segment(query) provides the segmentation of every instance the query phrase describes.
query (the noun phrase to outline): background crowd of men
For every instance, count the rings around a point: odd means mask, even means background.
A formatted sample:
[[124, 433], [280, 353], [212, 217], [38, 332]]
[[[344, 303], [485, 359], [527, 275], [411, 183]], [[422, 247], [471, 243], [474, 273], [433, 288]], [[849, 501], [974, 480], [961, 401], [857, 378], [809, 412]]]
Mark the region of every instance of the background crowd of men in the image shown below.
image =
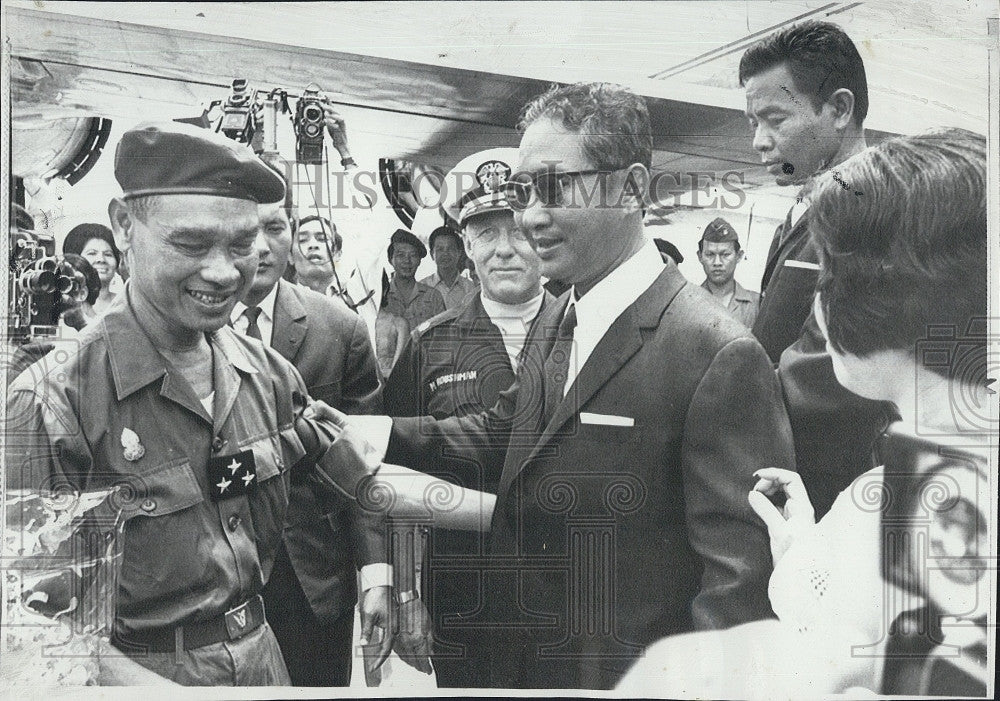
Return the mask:
[[[746, 497], [761, 469], [798, 471], [820, 518], [854, 479], [875, 465], [874, 445], [895, 415], [891, 403], [862, 398], [839, 385], [813, 302], [822, 260], [810, 230], [809, 182], [866, 149], [867, 88], [862, 60], [851, 40], [834, 24], [810, 22], [782, 30], [748, 49], [739, 66], [755, 148], [778, 183], [803, 185], [802, 195], [773, 236], [759, 295], [733, 277], [743, 254], [736, 230], [721, 217], [707, 224], [696, 251], [706, 279], [691, 284], [643, 228], [653, 143], [645, 100], [620, 87], [597, 83], [555, 87], [524, 106], [519, 149], [491, 149], [468, 156], [447, 175], [441, 225], [426, 244], [405, 228], [392, 233], [386, 253], [391, 268], [373, 338], [335, 269], [343, 243], [333, 223], [319, 215], [297, 219], [287, 182], [244, 147], [207, 130], [171, 123], [142, 124], [126, 134], [116, 151], [115, 174], [124, 194], [109, 205], [111, 234], [84, 231], [79, 251], [102, 275], [127, 259], [129, 282], [84, 327], [78, 352], [36, 386], [25, 375], [10, 387], [10, 410], [24, 413], [33, 431], [8, 447], [8, 485], [39, 488], [60, 481], [90, 488], [133, 478], [142, 497], [129, 509], [115, 646], [128, 654], [109, 665], [106, 679], [137, 683], [160, 677], [182, 684], [346, 686], [351, 675], [354, 608], [359, 601], [368, 668], [375, 668], [391, 650], [445, 687], [612, 689], [648, 646], [670, 635], [731, 627], [775, 616], [767, 595], [772, 560], [768, 529]], [[497, 499], [483, 529], [471, 533], [399, 523], [355, 494], [314, 478], [318, 470], [349, 484], [372, 472], [368, 453]], [[309, 454], [295, 423], [311, 412], [345, 431], [323, 455]], [[571, 196], [598, 183], [617, 206], [603, 207]], [[342, 119], [328, 108], [326, 125], [343, 156], [347, 148]], [[416, 268], [429, 253], [437, 271], [418, 282]], [[142, 441], [142, 457], [124, 445], [126, 429]]]

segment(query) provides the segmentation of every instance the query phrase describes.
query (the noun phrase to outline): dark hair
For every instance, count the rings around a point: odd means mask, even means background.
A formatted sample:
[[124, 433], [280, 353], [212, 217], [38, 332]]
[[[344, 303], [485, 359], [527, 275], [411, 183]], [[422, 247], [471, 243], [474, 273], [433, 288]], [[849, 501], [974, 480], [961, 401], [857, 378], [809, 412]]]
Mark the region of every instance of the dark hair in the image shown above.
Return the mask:
[[552, 85], [546, 92], [530, 101], [523, 109], [518, 128], [522, 130], [539, 119], [548, 118], [561, 124], [563, 128], [582, 135], [584, 151], [595, 168], [614, 170], [638, 163], [651, 167], [653, 141], [648, 110], [645, 99], [620, 86], [609, 83], [579, 83], [567, 86]]
[[[833, 349], [863, 357], [882, 350], [913, 350], [938, 328], [949, 327], [959, 339], [987, 314], [986, 137], [954, 127], [891, 139], [854, 156], [817, 179], [811, 189], [810, 228], [819, 250], [821, 267], [817, 286]], [[951, 375], [953, 366], [927, 366], [939, 373]]]
[[117, 266], [121, 261], [121, 254], [115, 244], [111, 230], [104, 225], [93, 223], [86, 223], [74, 226], [67, 235], [63, 242], [62, 249], [64, 254], [72, 254], [81, 255], [88, 242], [93, 239], [99, 239], [108, 243], [115, 258]]
[[811, 97], [814, 109], [818, 111], [836, 90], [847, 88], [854, 96], [853, 120], [859, 128], [867, 116], [869, 101], [865, 67], [856, 46], [839, 26], [828, 22], [808, 21], [787, 28], [768, 36], [748, 49], [742, 56], [739, 67], [739, 80], [741, 87], [752, 77], [777, 66], [787, 65], [797, 91]]
[[449, 236], [454, 237], [460, 249], [463, 247], [462, 238], [459, 232], [453, 228], [448, 226], [440, 226], [432, 231], [429, 237], [428, 243], [428, 247], [433, 259], [434, 246], [437, 239], [443, 236]]
[[292, 221], [292, 231], [293, 237], [297, 234], [299, 226], [315, 221], [319, 221], [324, 228], [332, 233], [333, 239], [332, 251], [336, 252], [341, 250], [343, 245], [342, 237], [337, 230], [336, 226], [328, 219], [319, 215], [311, 215], [296, 221]]

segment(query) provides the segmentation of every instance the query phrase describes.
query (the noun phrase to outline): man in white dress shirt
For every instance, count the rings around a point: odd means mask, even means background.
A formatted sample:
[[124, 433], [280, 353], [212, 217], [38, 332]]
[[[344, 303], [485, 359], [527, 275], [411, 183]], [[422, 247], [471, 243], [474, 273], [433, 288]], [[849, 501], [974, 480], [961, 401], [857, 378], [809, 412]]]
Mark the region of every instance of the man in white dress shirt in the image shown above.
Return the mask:
[[642, 227], [653, 145], [648, 113], [642, 98], [609, 84], [579, 84], [550, 90], [526, 106], [518, 166], [504, 189], [516, 219], [541, 259], [541, 274], [571, 285], [570, 291], [543, 309], [526, 342], [514, 385], [484, 414], [444, 419], [367, 417], [369, 434], [391, 463], [420, 465], [444, 455], [461, 456], [489, 471], [502, 464], [486, 552], [479, 561], [484, 575], [482, 611], [465, 619], [467, 627], [480, 627], [490, 669], [488, 684], [500, 687], [611, 688], [645, 646], [659, 637], [701, 628], [722, 628], [771, 615], [766, 589], [771, 563], [766, 533], [745, 500], [756, 469], [777, 464], [793, 468], [790, 428], [767, 353], [748, 331], [686, 280], [672, 263], [665, 263]]

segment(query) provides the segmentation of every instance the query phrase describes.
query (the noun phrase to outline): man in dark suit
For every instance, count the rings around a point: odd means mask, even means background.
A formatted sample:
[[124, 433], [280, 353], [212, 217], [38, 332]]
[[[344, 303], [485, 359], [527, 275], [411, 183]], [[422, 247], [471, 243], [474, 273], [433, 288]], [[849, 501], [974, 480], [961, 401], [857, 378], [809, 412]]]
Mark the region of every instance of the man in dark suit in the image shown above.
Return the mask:
[[[753, 330], [778, 370], [794, 436], [797, 466], [819, 517], [827, 512], [838, 494], [858, 476], [873, 466], [872, 446], [893, 415], [887, 403], [863, 399], [838, 384], [823, 339], [811, 311], [819, 267], [818, 253], [809, 233], [808, 184], [816, 174], [829, 170], [866, 147], [863, 124], [869, 106], [864, 63], [850, 38], [835, 24], [809, 21], [777, 32], [747, 50], [740, 63], [739, 78], [747, 93], [747, 115], [754, 130], [753, 145], [779, 185], [802, 184], [802, 193], [773, 238], [761, 283], [762, 301]], [[841, 186], [849, 190], [852, 184], [842, 181]]]
[[[391, 416], [464, 416], [487, 411], [513, 382], [528, 332], [541, 311], [555, 299], [541, 287], [539, 260], [522, 230], [515, 225], [512, 212], [503, 195], [502, 186], [510, 176], [518, 155], [515, 148], [496, 148], [472, 154], [456, 165], [445, 177], [442, 192], [448, 193], [444, 208], [460, 230], [460, 241], [476, 269], [482, 286], [456, 307], [432, 318], [415, 329], [384, 387], [385, 410]], [[455, 562], [483, 552], [483, 535], [435, 528], [427, 547], [422, 590], [433, 620], [434, 668], [439, 688], [474, 688], [484, 686], [488, 646], [484, 649], [481, 629], [465, 626], [464, 619], [478, 607], [482, 574]], [[482, 473], [476, 464], [464, 459], [435, 459], [420, 470], [470, 489], [495, 493], [500, 477], [499, 464], [493, 473]], [[406, 614], [400, 605], [401, 628], [396, 641], [397, 652], [406, 638]], [[397, 572], [401, 602], [407, 596], [407, 587], [401, 582], [405, 572]]]
[[[370, 637], [374, 623], [388, 624], [391, 603], [386, 520], [349, 502], [317, 494], [307, 483], [293, 483], [283, 536], [264, 595], [267, 620], [275, 632], [294, 686], [348, 686], [351, 674], [354, 605], [357, 600], [356, 565], [362, 572], [362, 637]], [[281, 202], [259, 207], [261, 231], [256, 243], [260, 258], [254, 283], [245, 299], [234, 308], [231, 317], [234, 329], [269, 344], [297, 368], [312, 396], [349, 413], [370, 413], [381, 409], [375, 358], [364, 322], [340, 301], [281, 279], [287, 265], [292, 243], [286, 204]]]
[[540, 257], [542, 274], [571, 285], [571, 290], [541, 312], [525, 344], [516, 381], [491, 410], [480, 415], [440, 420], [425, 417], [394, 419], [336, 417], [364, 429], [389, 462], [420, 465], [438, 455], [460, 455], [483, 466], [484, 474], [502, 464], [486, 556], [464, 561], [483, 570], [482, 609], [467, 619], [492, 646], [490, 685], [502, 687], [611, 688], [647, 644], [663, 636], [699, 628], [723, 628], [772, 615], [766, 593], [771, 564], [766, 533], [746, 501], [755, 470], [770, 465], [794, 466], [791, 436], [777, 382], [765, 352], [749, 332], [662, 258], [642, 226], [653, 144], [645, 101], [620, 87], [604, 84], [580, 84], [551, 90], [526, 107], [518, 166], [504, 190], [520, 225]]

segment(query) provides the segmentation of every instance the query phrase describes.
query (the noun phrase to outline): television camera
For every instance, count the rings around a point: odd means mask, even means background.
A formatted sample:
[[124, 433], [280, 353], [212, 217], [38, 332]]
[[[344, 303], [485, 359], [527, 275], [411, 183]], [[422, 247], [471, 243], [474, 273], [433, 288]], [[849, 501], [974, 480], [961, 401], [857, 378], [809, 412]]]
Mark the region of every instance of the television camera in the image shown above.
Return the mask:
[[58, 323], [64, 309], [88, 299], [87, 275], [63, 257], [54, 255], [55, 242], [52, 237], [34, 232], [30, 219], [23, 211], [12, 212], [10, 233], [9, 284], [9, 295], [11, 314], [8, 320], [8, 338], [17, 345], [58, 336]]

